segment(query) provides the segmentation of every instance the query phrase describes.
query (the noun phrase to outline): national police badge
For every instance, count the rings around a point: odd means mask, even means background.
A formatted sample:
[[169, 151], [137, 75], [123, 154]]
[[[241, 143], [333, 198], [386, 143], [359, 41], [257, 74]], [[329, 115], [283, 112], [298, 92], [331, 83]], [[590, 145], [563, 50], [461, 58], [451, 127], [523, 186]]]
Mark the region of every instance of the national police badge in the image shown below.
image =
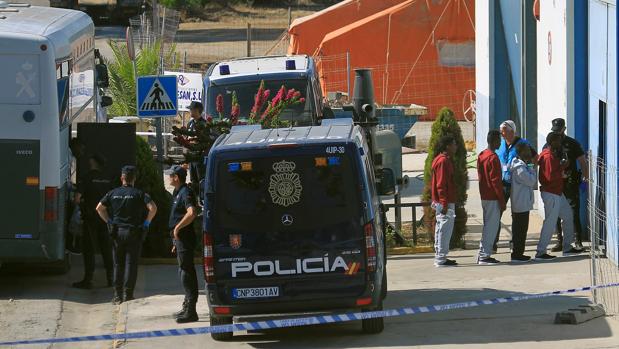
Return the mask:
[[236, 250], [240, 248], [242, 244], [242, 236], [239, 234], [230, 234], [229, 237], [229, 243], [231, 248]]
[[270, 176], [269, 192], [271, 196], [273, 203], [282, 206], [287, 207], [296, 203], [299, 202], [303, 188], [302, 187], [299, 174], [294, 172], [296, 165], [294, 162], [288, 162], [284, 160], [283, 161], [274, 163], [272, 167], [276, 173]]

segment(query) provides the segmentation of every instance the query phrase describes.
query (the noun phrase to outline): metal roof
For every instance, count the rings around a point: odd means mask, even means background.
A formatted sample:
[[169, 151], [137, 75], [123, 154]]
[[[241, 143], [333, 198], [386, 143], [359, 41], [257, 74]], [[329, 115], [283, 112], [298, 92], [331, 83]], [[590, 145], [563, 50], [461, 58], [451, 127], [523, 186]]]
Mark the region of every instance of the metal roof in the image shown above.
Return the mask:
[[219, 141], [213, 148], [214, 151], [232, 149], [266, 148], [270, 145], [291, 143], [302, 144], [329, 144], [347, 142], [353, 140], [353, 131], [354, 127], [352, 123], [348, 124], [336, 124], [331, 125], [272, 129], [262, 129], [251, 127], [233, 128], [232, 132]]
[[[234, 60], [220, 62], [212, 66], [209, 70], [209, 76], [210, 80], [215, 81], [219, 79], [224, 79], [232, 77], [254, 75], [280, 73], [303, 72], [311, 69], [309, 56], [305, 55], [294, 55], [290, 56], [280, 56], [258, 57], [245, 58]], [[286, 61], [295, 60], [295, 70], [286, 70]], [[220, 67], [225, 65], [229, 66], [230, 74], [224, 75], [220, 75]]]
[[53, 44], [56, 58], [62, 58], [70, 56], [71, 52], [71, 43], [77, 38], [87, 33], [94, 37], [94, 25], [89, 16], [80, 11], [48, 7], [30, 6], [22, 4], [7, 4], [0, 1], [0, 15], [5, 18], [0, 19], [0, 37], [17, 38], [21, 35], [41, 36], [46, 38]]

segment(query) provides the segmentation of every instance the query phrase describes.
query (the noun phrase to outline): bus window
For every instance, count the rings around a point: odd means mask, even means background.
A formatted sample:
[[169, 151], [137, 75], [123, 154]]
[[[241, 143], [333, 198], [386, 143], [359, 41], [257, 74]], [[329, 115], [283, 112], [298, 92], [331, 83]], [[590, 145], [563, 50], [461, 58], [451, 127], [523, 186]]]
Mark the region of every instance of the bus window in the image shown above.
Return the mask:
[[69, 91], [70, 83], [69, 79], [70, 71], [70, 61], [65, 61], [57, 64], [56, 69], [58, 96], [59, 124], [61, 129], [66, 126], [68, 119]]
[[90, 122], [94, 121], [94, 110], [93, 106], [94, 88], [94, 53], [92, 52], [83, 55], [77, 59], [71, 67], [70, 86], [70, 117], [72, 123], [79, 122]]

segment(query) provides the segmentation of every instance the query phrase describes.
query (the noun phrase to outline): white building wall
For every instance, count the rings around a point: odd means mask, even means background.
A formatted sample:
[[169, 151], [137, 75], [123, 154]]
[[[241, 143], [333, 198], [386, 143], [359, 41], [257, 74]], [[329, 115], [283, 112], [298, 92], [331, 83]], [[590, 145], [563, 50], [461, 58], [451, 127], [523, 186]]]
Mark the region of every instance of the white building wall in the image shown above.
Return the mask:
[[[590, 0], [589, 5], [589, 140], [590, 148], [594, 156], [599, 156], [601, 152], [600, 145], [600, 133], [605, 137], [606, 145], [604, 152], [608, 171], [613, 171], [614, 175], [607, 175], [605, 183], [606, 197], [607, 241], [607, 255], [611, 259], [619, 263], [619, 236], [616, 223], [619, 219], [617, 171], [619, 170], [618, 161], [618, 134], [617, 107], [616, 34], [616, 6], [614, 1]], [[600, 102], [606, 103], [606, 120], [605, 124], [600, 124]], [[598, 181], [597, 173], [592, 173], [594, 180]]]
[[491, 94], [494, 89], [493, 79], [494, 73], [494, 63], [492, 59], [494, 52], [493, 36], [494, 34], [494, 22], [492, 8], [494, 6], [491, 1], [475, 1], [475, 25], [476, 32], [475, 36], [476, 88], [476, 142], [477, 154], [486, 149], [486, 135], [490, 129], [491, 115]]
[[567, 119], [568, 110], [567, 93], [567, 59], [568, 55], [567, 46], [566, 1], [546, 0], [540, 0], [540, 20], [537, 27], [537, 77], [538, 87], [537, 91], [538, 109], [538, 129], [537, 142], [540, 152], [545, 142], [546, 136], [550, 132], [552, 119], [559, 117]]

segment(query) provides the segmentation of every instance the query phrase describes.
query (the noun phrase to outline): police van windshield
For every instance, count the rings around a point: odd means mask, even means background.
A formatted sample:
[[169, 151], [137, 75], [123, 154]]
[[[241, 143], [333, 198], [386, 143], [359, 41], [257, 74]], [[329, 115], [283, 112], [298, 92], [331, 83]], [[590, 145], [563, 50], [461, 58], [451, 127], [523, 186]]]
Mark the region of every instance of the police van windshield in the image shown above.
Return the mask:
[[242, 159], [219, 162], [218, 169], [215, 209], [216, 213], [215, 224], [222, 233], [297, 232], [314, 232], [319, 240], [321, 234], [328, 234], [330, 240], [334, 242], [358, 237], [362, 226], [362, 206], [360, 191], [353, 161], [343, 154], [329, 155], [323, 153], [319, 155], [288, 156], [256, 159]]
[[[218, 116], [216, 102], [217, 96], [221, 95], [224, 99], [224, 116], [229, 117], [232, 101], [232, 95], [234, 91], [236, 93], [240, 107], [240, 119], [247, 119], [254, 104], [254, 99], [260, 85], [260, 80], [231, 84], [217, 84], [209, 87], [207, 113], [214, 117]], [[294, 89], [301, 93], [301, 97], [305, 98], [305, 102], [297, 104], [284, 110], [280, 116], [280, 120], [292, 122], [294, 126], [309, 126], [312, 122], [312, 101], [311, 89], [308, 89], [308, 80], [304, 79], [296, 80], [265, 80], [265, 89], [270, 91], [269, 101], [273, 99], [283, 84], [287, 90]]]

